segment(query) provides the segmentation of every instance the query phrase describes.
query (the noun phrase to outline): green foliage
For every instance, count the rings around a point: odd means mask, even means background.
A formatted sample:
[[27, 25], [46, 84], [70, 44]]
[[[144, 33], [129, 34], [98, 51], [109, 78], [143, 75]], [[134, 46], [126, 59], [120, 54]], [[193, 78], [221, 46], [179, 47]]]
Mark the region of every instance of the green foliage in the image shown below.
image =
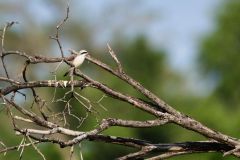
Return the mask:
[[165, 60], [165, 55], [163, 51], [154, 49], [150, 46], [145, 38], [146, 37], [138, 37], [137, 39], [132, 42], [128, 44], [124, 44], [123, 48], [120, 52], [121, 54], [122, 52], [121, 57], [124, 69], [126, 70], [129, 75], [133, 77], [141, 83], [146, 87], [152, 90], [160, 88], [161, 82], [165, 67], [166, 67]]
[[[222, 102], [231, 103], [233, 107], [238, 105], [240, 93], [240, 85], [238, 85], [240, 78], [239, 70], [240, 50], [240, 2], [237, 0], [229, 0], [221, 11], [217, 19], [216, 30], [204, 40], [200, 53], [199, 61], [202, 69], [206, 75], [211, 75], [216, 81], [217, 85], [214, 94], [204, 100], [185, 93], [184, 86], [179, 91], [183, 79], [176, 73], [170, 70], [166, 63], [166, 55], [164, 51], [152, 48], [143, 36], [137, 38], [131, 41], [121, 40], [112, 47], [120, 59], [123, 65], [124, 71], [160, 97], [168, 100], [166, 101], [180, 111], [189, 115], [210, 127], [228, 134], [237, 137], [239, 132], [238, 128], [240, 120], [236, 115], [240, 115], [240, 108], [231, 113]], [[156, 127], [145, 129], [133, 129], [118, 127], [113, 127], [102, 134], [144, 139], [152, 141], [156, 143], [173, 142], [200, 140], [205, 140], [204, 137], [187, 130], [174, 125], [168, 125], [164, 126]], [[96, 119], [100, 120], [106, 117], [112, 117], [125, 119], [140, 120], [152, 119], [153, 117], [123, 102], [107, 97], [100, 102], [109, 111], [106, 111], [97, 104], [93, 107], [98, 111], [98, 114], [90, 114], [85, 122], [78, 129], [82, 131], [90, 130], [97, 125]], [[26, 33], [27, 37], [21, 32], [9, 32], [6, 45], [7, 48], [23, 50], [29, 52], [48, 51], [42, 53], [49, 53], [50, 42], [42, 37], [46, 36], [39, 36], [38, 27], [31, 31], [35, 33], [29, 38], [32, 34]], [[81, 150], [85, 159], [113, 159], [124, 154], [135, 151], [130, 148], [98, 142], [83, 142]], [[78, 48], [81, 43], [85, 47], [98, 51], [96, 56], [107, 63], [116, 66], [108, 54], [99, 52], [97, 48], [92, 48], [91, 38], [89, 38], [91, 34], [90, 29], [77, 23], [69, 23], [69, 29], [63, 30], [70, 42]], [[115, 90], [123, 92], [136, 97], [142, 98], [141, 94], [137, 93], [129, 86], [115, 77], [88, 63], [84, 63], [81, 69], [88, 75], [106, 84]], [[68, 156], [69, 152], [66, 152], [57, 146], [50, 144], [40, 145], [41, 150], [46, 155], [47, 159], [63, 159]], [[17, 138], [12, 131], [12, 127], [3, 123], [0, 125], [1, 131], [1, 137], [6, 144], [10, 146], [19, 144], [22, 138]], [[172, 159], [206, 159], [215, 160], [223, 158], [221, 154], [211, 153], [206, 154], [197, 154], [180, 156]], [[82, 91], [78, 90], [80, 94], [96, 102], [101, 98], [103, 94], [95, 90], [87, 88]], [[86, 110], [75, 100], [71, 102], [72, 106], [72, 113], [80, 117], [86, 117]], [[41, 158], [34, 149], [25, 149], [23, 159], [32, 159], [32, 157]], [[0, 159], [16, 159], [20, 153], [15, 151], [7, 154], [7, 156], [0, 155]], [[54, 111], [62, 111], [65, 107], [63, 103], [57, 103], [49, 107]], [[75, 117], [68, 117], [70, 128], [76, 129], [78, 122]], [[61, 98], [68, 90], [61, 89], [57, 91], [57, 97]], [[54, 91], [51, 89], [43, 96], [50, 97]], [[63, 79], [61, 72], [56, 79]], [[0, 121], [7, 121], [5, 117], [1, 116]], [[233, 159], [233, 157], [227, 157], [226, 159]], [[35, 42], [37, 37], [39, 42]], [[75, 149], [80, 150], [77, 146]]]
[[221, 9], [217, 18], [217, 23], [216, 30], [206, 38], [203, 42], [200, 53], [200, 59], [199, 57], [201, 67], [203, 71], [214, 79], [217, 84], [214, 94], [219, 97], [222, 101], [228, 103], [230, 107], [235, 107], [239, 104], [240, 100], [240, 84], [239, 86], [240, 76], [239, 72], [240, 68], [240, 33], [240, 1], [234, 0], [226, 1], [226, 5]]

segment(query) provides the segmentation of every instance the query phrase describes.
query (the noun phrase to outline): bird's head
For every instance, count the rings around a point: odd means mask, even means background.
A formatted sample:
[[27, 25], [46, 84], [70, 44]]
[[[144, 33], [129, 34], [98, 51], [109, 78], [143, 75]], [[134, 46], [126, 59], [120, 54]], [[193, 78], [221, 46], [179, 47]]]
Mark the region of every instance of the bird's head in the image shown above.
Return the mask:
[[79, 55], [87, 55], [89, 53], [85, 50], [80, 50], [79, 53]]

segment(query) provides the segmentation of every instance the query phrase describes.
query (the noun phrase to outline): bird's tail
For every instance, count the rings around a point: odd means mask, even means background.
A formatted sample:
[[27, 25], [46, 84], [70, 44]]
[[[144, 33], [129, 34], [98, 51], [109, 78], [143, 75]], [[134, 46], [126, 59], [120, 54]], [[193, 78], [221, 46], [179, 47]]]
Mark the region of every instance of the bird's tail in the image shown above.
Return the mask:
[[70, 74], [71, 76], [73, 74], [74, 68], [75, 67], [72, 67], [63, 75], [64, 77]]
[[68, 75], [70, 71], [68, 71], [63, 75], [64, 77]]

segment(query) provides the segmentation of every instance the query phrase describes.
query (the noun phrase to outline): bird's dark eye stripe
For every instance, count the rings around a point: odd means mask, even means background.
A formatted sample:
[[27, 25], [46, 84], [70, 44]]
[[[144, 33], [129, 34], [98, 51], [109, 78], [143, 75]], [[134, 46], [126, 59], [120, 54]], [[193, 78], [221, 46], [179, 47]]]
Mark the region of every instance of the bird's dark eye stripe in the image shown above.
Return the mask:
[[89, 53], [85, 50], [82, 50], [81, 49], [80, 54], [86, 54]]

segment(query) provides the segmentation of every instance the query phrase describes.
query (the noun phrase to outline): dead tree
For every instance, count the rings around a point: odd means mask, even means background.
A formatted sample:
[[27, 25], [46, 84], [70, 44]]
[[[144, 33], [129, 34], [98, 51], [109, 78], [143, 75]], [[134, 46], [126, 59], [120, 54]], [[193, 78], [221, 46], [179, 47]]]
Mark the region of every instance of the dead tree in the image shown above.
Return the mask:
[[[98, 141], [131, 147], [138, 149], [139, 151], [117, 158], [122, 160], [127, 159], [140, 159], [147, 158], [152, 160], [168, 158], [174, 156], [185, 154], [204, 152], [222, 152], [223, 156], [232, 155], [240, 157], [239, 149], [240, 144], [239, 140], [214, 130], [206, 126], [200, 122], [175, 109], [156, 95], [154, 94], [137, 81], [130, 77], [124, 70], [116, 55], [108, 44], [109, 55], [116, 64], [116, 67], [112, 67], [98, 59], [95, 59], [91, 54], [86, 57], [87, 61], [118, 78], [134, 88], [136, 92], [143, 94], [148, 101], [143, 100], [133, 96], [125, 94], [110, 87], [106, 84], [100, 82], [83, 73], [79, 69], [75, 69], [72, 76], [81, 77], [81, 81], [72, 79], [70, 81], [53, 79], [33, 81], [28, 81], [27, 76], [27, 71], [29, 66], [41, 63], [47, 64], [52, 63], [59, 63], [56, 69], [63, 63], [71, 65], [69, 61], [72, 59], [72, 55], [65, 57], [59, 37], [59, 30], [68, 18], [69, 7], [67, 10], [67, 14], [64, 20], [60, 22], [56, 29], [56, 34], [50, 38], [56, 40], [60, 50], [60, 57], [52, 57], [33, 55], [20, 51], [5, 50], [4, 45], [5, 35], [7, 31], [15, 22], [7, 23], [2, 30], [1, 39], [1, 48], [0, 57], [5, 75], [0, 77], [0, 83], [3, 82], [9, 84], [0, 89], [0, 95], [2, 102], [8, 112], [12, 122], [13, 128], [18, 136], [22, 136], [22, 142], [18, 145], [10, 147], [1, 142], [2, 148], [0, 151], [3, 154], [9, 151], [30, 146], [34, 148], [40, 155], [43, 159], [47, 159], [38, 148], [38, 143], [53, 143], [62, 147], [71, 147], [71, 157], [73, 153], [73, 147], [83, 141]], [[98, 90], [108, 96], [120, 101], [126, 102], [132, 106], [156, 117], [145, 121], [141, 121], [118, 119], [109, 117], [100, 121], [98, 125], [91, 130], [83, 132], [66, 127], [66, 121], [65, 117], [72, 114], [69, 102], [64, 97], [70, 94], [73, 99], [83, 98], [85, 102], [78, 101], [86, 110], [86, 112], [91, 112], [92, 102], [74, 90], [79, 87], [83, 90], [89, 87]], [[169, 124], [169, 122], [183, 128], [194, 132], [205, 137], [207, 141], [192, 141], [177, 143], [160, 143], [156, 144], [152, 142], [141, 139], [128, 138], [102, 134], [102, 132], [114, 126], [137, 128], [145, 128]], [[74, 88], [64, 94], [66, 95], [61, 99], [66, 105], [66, 112], [54, 113], [55, 118], [61, 116], [65, 123], [60, 122], [48, 115], [44, 109], [48, 105], [35, 90], [39, 87], [60, 89], [69, 88]], [[6, 62], [5, 58], [10, 55], [16, 55], [25, 59], [24, 67], [21, 71], [22, 80], [17, 80], [10, 77], [7, 67], [11, 62]], [[25, 97], [29, 96], [21, 92], [22, 89], [27, 89], [31, 91], [34, 98], [34, 102], [37, 106], [38, 112], [30, 106], [21, 106], [15, 99], [16, 94]], [[72, 137], [68, 140], [62, 138], [55, 139], [55, 134]], [[18, 125], [18, 123], [25, 124], [31, 124], [30, 126]], [[72, 54], [76, 54], [76, 50], [71, 50]], [[155, 152], [154, 156], [150, 153]]]

